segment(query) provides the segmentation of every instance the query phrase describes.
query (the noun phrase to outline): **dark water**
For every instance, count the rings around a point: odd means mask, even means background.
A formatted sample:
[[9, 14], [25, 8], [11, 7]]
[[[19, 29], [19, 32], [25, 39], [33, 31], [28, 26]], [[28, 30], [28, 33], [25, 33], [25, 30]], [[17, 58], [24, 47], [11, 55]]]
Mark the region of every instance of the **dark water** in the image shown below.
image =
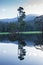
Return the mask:
[[[26, 55], [25, 55], [23, 60], [20, 60], [18, 57], [18, 42], [16, 40], [13, 44], [12, 42], [8, 43], [7, 41], [5, 42], [0, 42], [0, 65], [43, 65], [43, 51], [41, 49], [36, 49], [34, 46], [33, 42], [26, 41], [26, 46], [24, 48], [26, 51]], [[37, 47], [39, 48], [41, 46]], [[42, 45], [42, 47], [43, 47], [43, 46]]]

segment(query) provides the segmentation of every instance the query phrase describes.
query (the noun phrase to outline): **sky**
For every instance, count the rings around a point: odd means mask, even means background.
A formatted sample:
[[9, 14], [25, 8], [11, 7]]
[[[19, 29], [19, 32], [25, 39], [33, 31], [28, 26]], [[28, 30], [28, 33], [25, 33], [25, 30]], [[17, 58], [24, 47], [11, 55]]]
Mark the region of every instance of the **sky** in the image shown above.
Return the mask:
[[0, 19], [11, 18], [17, 17], [18, 11], [17, 13], [17, 9], [21, 6], [23, 7], [25, 12], [26, 12], [26, 15], [30, 14], [34, 14], [43, 15], [43, 0], [0, 0]]

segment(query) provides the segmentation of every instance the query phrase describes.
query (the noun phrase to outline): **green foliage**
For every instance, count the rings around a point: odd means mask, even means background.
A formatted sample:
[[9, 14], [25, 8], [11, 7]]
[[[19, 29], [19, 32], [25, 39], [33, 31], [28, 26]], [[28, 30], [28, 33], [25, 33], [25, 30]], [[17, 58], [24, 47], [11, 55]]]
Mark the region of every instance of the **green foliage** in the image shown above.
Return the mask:
[[25, 9], [23, 7], [19, 7], [18, 9], [19, 13], [18, 23], [19, 25], [19, 29], [18, 27], [19, 31], [24, 31], [25, 29], [25, 25], [26, 25], [24, 20], [23, 20], [25, 17], [25, 12], [23, 10]]
[[17, 30], [17, 26], [16, 23], [12, 22], [14, 23], [10, 22], [12, 23], [9, 23], [8, 29], [9, 27], [9, 32], [15, 32]]
[[[42, 27], [43, 29], [43, 16], [38, 16], [40, 17], [36, 17], [34, 21], [35, 21], [34, 26], [35, 26], [35, 30], [38, 31], [42, 31], [43, 33]], [[43, 44], [43, 41], [42, 34], [38, 34], [40, 35], [36, 35], [36, 40], [35, 41], [36, 45]]]

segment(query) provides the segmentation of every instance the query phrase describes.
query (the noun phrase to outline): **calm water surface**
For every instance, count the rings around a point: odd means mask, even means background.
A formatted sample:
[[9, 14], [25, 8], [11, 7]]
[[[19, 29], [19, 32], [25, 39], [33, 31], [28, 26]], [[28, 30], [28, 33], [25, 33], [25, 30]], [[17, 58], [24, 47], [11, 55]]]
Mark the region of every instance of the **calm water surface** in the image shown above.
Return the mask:
[[39, 50], [38, 50], [33, 46], [25, 46], [26, 52], [26, 56], [25, 54], [24, 60], [19, 60], [18, 57], [18, 45], [17, 44], [9, 43], [10, 44], [6, 43], [7, 44], [3, 43], [0, 42], [0, 65], [43, 65], [43, 51]]

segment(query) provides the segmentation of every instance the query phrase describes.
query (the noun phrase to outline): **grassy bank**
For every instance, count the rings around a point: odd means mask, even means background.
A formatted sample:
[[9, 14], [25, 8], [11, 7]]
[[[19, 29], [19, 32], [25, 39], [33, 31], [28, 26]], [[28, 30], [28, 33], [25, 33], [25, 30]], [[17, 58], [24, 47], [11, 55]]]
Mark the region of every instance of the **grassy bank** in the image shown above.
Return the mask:
[[18, 34], [42, 34], [42, 31], [30, 31], [28, 32], [11, 32], [13, 33], [9, 32], [0, 32], [0, 35], [5, 35], [17, 33], [16, 34], [20, 33]]

